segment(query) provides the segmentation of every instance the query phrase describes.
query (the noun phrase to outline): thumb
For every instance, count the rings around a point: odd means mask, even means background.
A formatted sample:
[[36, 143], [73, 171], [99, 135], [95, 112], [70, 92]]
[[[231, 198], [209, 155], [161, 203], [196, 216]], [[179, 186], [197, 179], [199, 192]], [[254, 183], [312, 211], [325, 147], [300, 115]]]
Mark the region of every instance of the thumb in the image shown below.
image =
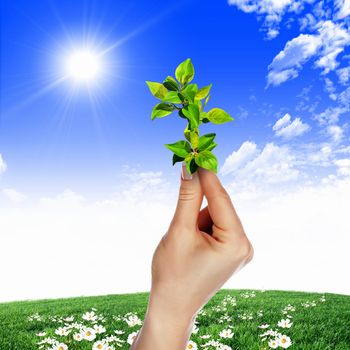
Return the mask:
[[176, 226], [195, 230], [197, 225], [197, 221], [203, 198], [203, 193], [197, 171], [191, 175], [188, 173], [185, 162], [182, 163], [179, 194], [177, 205], [174, 216], [172, 222]]

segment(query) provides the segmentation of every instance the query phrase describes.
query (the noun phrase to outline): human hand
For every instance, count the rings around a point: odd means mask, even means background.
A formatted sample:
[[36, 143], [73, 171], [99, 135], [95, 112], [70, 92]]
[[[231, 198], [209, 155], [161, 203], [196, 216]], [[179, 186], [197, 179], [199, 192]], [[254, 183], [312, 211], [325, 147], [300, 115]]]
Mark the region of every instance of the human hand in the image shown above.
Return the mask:
[[[155, 337], [157, 331], [162, 333], [157, 336], [163, 339], [159, 344], [166, 344], [168, 349], [184, 349], [191, 332], [194, 319], [199, 311], [225, 282], [236, 272], [245, 266], [253, 258], [253, 247], [246, 235], [244, 229], [232, 203], [229, 195], [214, 172], [201, 168], [192, 175], [191, 181], [181, 178], [181, 182], [177, 206], [168, 230], [159, 243], [153, 255], [152, 264], [152, 285], [145, 323], [148, 330], [148, 337], [143, 329], [135, 341], [136, 349], [145, 350], [151, 349], [158, 350], [157, 341], [150, 335], [153, 331]], [[200, 211], [204, 195], [207, 199], [208, 205]], [[168, 343], [164, 342], [164, 337], [168, 336]], [[186, 173], [186, 169], [183, 164], [182, 171]]]

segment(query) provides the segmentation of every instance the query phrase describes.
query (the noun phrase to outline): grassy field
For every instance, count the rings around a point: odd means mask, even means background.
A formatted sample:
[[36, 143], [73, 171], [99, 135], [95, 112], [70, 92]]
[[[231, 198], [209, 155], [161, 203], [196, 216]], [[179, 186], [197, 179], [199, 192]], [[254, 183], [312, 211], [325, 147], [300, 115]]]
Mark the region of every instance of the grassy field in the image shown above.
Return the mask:
[[[289, 291], [233, 290], [222, 289], [215, 296], [198, 314], [188, 349], [256, 350], [269, 349], [274, 346], [273, 341], [279, 333], [286, 336], [277, 348], [283, 348], [306, 350], [350, 350], [350, 296], [325, 293], [321, 294]], [[129, 294], [49, 300], [14, 302], [0, 304], [0, 350], [55, 349], [59, 350], [112, 349], [129, 349], [133, 337], [141, 327], [148, 300], [148, 293]], [[54, 337], [61, 345], [53, 344], [48, 344]], [[104, 338], [104, 345], [98, 342]], [[79, 341], [79, 337], [86, 338]], [[282, 320], [288, 320], [278, 324]], [[167, 349], [166, 343], [163, 349]]]

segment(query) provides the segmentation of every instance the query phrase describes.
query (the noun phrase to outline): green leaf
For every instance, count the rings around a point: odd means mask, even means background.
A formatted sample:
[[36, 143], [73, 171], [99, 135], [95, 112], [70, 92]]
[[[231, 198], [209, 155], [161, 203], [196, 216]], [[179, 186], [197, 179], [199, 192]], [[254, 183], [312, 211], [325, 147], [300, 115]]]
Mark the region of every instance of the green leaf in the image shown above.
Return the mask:
[[192, 148], [192, 149], [196, 149], [198, 146], [199, 142], [199, 138], [198, 133], [199, 133], [198, 129], [194, 129], [196, 130], [191, 131], [193, 130], [190, 131], [190, 140]]
[[206, 148], [206, 150], [210, 151], [216, 147], [217, 145], [217, 143], [213, 142], [209, 145], [210, 146]]
[[172, 161], [172, 165], [175, 165], [175, 163], [184, 161], [185, 158], [183, 157], [181, 157], [177, 155], [174, 153], [173, 156]]
[[187, 170], [191, 175], [198, 169], [198, 165], [196, 164], [195, 159], [194, 157], [193, 157], [188, 160], [184, 162], [186, 162], [186, 166]]
[[186, 141], [184, 140], [180, 140], [180, 141], [170, 144], [165, 144], [166, 147], [170, 150], [174, 152], [177, 156], [185, 158], [190, 152], [191, 154], [191, 148], [190, 144]]
[[173, 77], [169, 76], [163, 81], [163, 86], [169, 90], [174, 91], [178, 91], [179, 87], [178, 83], [176, 81]]
[[168, 91], [162, 100], [164, 101], [162, 102], [168, 102], [177, 104], [182, 103], [182, 100], [179, 98], [178, 93], [179, 92], [172, 91]]
[[182, 109], [178, 111], [178, 114], [180, 117], [185, 119], [188, 120], [188, 118], [183, 114], [182, 110], [183, 108]]
[[172, 113], [175, 108], [174, 106], [164, 103], [159, 103], [153, 107], [152, 112], [151, 119], [153, 120], [156, 118], [161, 118], [166, 116]]
[[210, 96], [209, 94], [205, 100], [205, 102], [203, 108], [206, 106], [210, 98]]
[[207, 114], [209, 121], [215, 124], [222, 124], [226, 122], [234, 120], [229, 114], [222, 109], [218, 108], [212, 108]]
[[147, 84], [152, 94], [156, 97], [160, 99], [163, 99], [167, 92], [167, 90], [163, 85], [163, 84], [156, 82], [146, 81]]
[[175, 75], [177, 80], [182, 84], [185, 84], [191, 81], [193, 81], [192, 80], [194, 76], [194, 67], [192, 63], [190, 58], [186, 59], [186, 60], [179, 64], [175, 71]]
[[201, 111], [200, 114], [200, 120], [203, 120], [205, 117], [207, 120], [207, 113], [203, 111]]
[[189, 119], [190, 123], [190, 129], [193, 130], [193, 129], [198, 127], [199, 125], [199, 109], [197, 104], [189, 104], [189, 105], [185, 107], [181, 110], [184, 115]]
[[208, 94], [212, 86], [212, 84], [209, 85], [204, 87], [198, 90], [198, 92], [196, 94], [195, 99], [201, 100], [201, 99], [205, 98]]
[[197, 84], [189, 84], [182, 90], [181, 91], [181, 95], [182, 95], [190, 101], [188, 102], [194, 103], [195, 97], [198, 90], [198, 88]]
[[208, 148], [213, 141], [216, 135], [215, 133], [211, 133], [203, 135], [199, 138], [198, 147], [198, 151], [200, 152]]
[[184, 131], [185, 138], [190, 142], [191, 142], [190, 133], [191, 132], [189, 128], [189, 124], [188, 123]]
[[196, 164], [201, 167], [214, 172], [217, 173], [217, 166], [218, 162], [216, 157], [211, 151], [205, 150], [201, 152], [196, 154], [194, 159], [195, 159]]

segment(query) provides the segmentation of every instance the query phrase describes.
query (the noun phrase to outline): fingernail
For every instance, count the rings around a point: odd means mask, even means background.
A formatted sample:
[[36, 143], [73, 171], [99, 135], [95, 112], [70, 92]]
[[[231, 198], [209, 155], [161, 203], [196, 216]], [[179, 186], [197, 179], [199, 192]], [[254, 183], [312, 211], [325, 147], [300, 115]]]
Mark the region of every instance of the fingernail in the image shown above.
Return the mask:
[[182, 162], [182, 165], [181, 176], [183, 180], [192, 180], [192, 175], [190, 174], [189, 173], [187, 169], [186, 164], [185, 162]]

